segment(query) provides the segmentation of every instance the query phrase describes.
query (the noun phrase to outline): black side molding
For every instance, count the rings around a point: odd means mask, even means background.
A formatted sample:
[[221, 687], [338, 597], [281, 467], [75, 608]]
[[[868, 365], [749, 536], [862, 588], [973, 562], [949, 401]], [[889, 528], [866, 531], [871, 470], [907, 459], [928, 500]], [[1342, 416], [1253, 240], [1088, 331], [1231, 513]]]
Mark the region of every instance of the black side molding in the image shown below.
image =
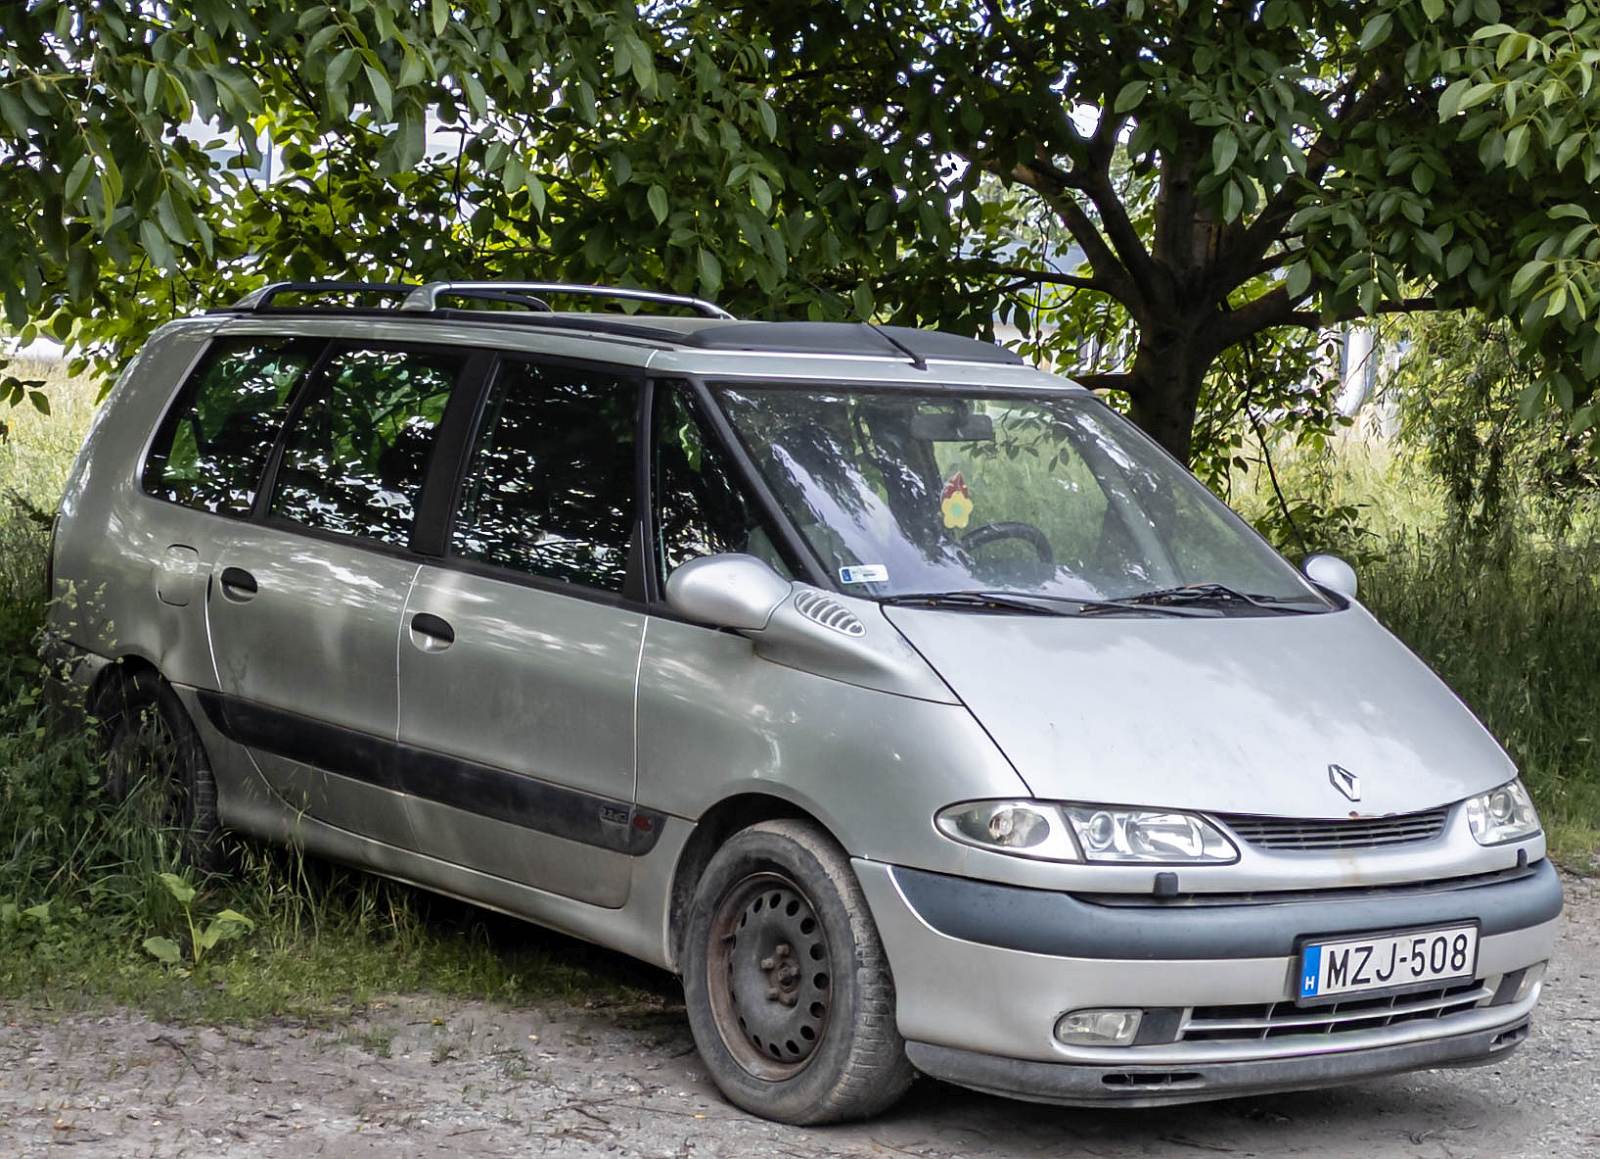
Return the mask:
[[1296, 941], [1303, 936], [1350, 934], [1476, 920], [1484, 937], [1539, 925], [1560, 915], [1563, 903], [1559, 877], [1547, 858], [1518, 876], [1495, 883], [1453, 888], [1447, 880], [1435, 890], [1386, 896], [1362, 892], [1344, 899], [1331, 890], [1322, 898], [1273, 902], [1267, 894], [1242, 904], [1188, 907], [1168, 905], [1102, 905], [1069, 893], [1023, 888], [901, 867], [890, 871], [909, 904], [935, 931], [969, 942], [1051, 956], [1119, 960], [1184, 960], [1286, 957], [1296, 952]]
[[209, 720], [221, 733], [239, 744], [392, 791], [401, 792], [539, 832], [633, 856], [648, 854], [659, 839], [666, 815], [637, 808], [632, 804], [539, 780], [530, 775], [480, 764], [213, 691], [201, 690], [196, 694]]

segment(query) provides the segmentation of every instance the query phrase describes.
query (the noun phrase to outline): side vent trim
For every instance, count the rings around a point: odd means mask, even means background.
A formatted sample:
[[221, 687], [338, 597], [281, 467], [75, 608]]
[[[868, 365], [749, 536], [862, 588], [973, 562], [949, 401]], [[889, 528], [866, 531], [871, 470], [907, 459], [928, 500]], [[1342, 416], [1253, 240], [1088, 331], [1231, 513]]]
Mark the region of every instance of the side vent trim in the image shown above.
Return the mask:
[[794, 597], [794, 609], [806, 619], [851, 638], [860, 638], [866, 634], [865, 625], [853, 612], [820, 591], [801, 589]]

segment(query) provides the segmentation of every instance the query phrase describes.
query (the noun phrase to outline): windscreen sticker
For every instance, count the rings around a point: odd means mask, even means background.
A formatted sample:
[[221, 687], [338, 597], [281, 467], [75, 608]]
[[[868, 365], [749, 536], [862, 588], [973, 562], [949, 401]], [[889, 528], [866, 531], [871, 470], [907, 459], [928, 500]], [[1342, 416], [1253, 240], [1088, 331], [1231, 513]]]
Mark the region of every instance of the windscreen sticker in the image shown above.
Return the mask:
[[886, 582], [889, 577], [887, 566], [879, 564], [861, 564], [863, 565], [847, 566], [839, 568], [840, 581], [845, 584], [856, 584]]
[[941, 496], [941, 508], [945, 529], [963, 529], [968, 526], [974, 505], [970, 491], [962, 473], [958, 471], [946, 483]]

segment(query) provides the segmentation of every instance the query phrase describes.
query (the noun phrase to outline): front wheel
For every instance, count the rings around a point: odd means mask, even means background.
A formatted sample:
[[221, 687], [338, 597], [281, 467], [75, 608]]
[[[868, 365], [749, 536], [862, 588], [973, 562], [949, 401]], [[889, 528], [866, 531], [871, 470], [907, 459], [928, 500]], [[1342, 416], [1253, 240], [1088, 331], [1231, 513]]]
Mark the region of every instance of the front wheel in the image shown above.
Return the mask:
[[800, 820], [759, 823], [734, 835], [713, 857], [697, 887], [687, 932], [684, 983], [691, 1030], [710, 1075], [730, 1102], [765, 1117], [798, 1125], [867, 1118], [888, 1108], [904, 1093], [914, 1076], [896, 1026], [894, 987], [888, 963], [860, 886], [843, 851], [817, 826]]

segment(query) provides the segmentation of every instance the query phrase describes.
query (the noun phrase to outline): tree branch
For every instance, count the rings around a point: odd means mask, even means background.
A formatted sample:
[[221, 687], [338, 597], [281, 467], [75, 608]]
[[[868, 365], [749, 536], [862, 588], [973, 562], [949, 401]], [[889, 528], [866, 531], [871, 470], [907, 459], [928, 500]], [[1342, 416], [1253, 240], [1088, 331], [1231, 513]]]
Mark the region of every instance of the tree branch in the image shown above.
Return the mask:
[[[1224, 312], [1219, 323], [1212, 331], [1212, 345], [1215, 350], [1223, 350], [1266, 328], [1291, 325], [1315, 329], [1357, 320], [1369, 315], [1360, 309], [1352, 309], [1330, 316], [1297, 308], [1305, 299], [1291, 300], [1286, 289], [1279, 287], [1236, 309]], [[1373, 313], [1377, 315], [1406, 313], [1436, 309], [1438, 304], [1432, 294], [1398, 301], [1379, 302]]]
[[1135, 386], [1135, 375], [1126, 372], [1088, 373], [1068, 373], [1068, 377], [1073, 381], [1091, 390], [1115, 390], [1131, 393]]
[[1226, 252], [1219, 264], [1221, 286], [1219, 296], [1244, 279], [1243, 272], [1261, 260], [1293, 215], [1299, 198], [1306, 187], [1316, 185], [1326, 173], [1350, 129], [1374, 115], [1397, 87], [1391, 74], [1382, 71], [1364, 93], [1359, 91], [1367, 79], [1366, 71], [1358, 71], [1334, 97], [1340, 108], [1306, 155], [1306, 171], [1303, 177], [1291, 174], [1271, 197], [1253, 222], [1241, 229], [1230, 230]]
[[1139, 302], [1139, 296], [1129, 273], [1089, 215], [1064, 186], [1046, 169], [1027, 163], [1018, 163], [1002, 174], [1034, 190], [1064, 222], [1075, 240], [1083, 249], [1096, 280], [1102, 284], [1095, 287], [1115, 297], [1132, 311]]

